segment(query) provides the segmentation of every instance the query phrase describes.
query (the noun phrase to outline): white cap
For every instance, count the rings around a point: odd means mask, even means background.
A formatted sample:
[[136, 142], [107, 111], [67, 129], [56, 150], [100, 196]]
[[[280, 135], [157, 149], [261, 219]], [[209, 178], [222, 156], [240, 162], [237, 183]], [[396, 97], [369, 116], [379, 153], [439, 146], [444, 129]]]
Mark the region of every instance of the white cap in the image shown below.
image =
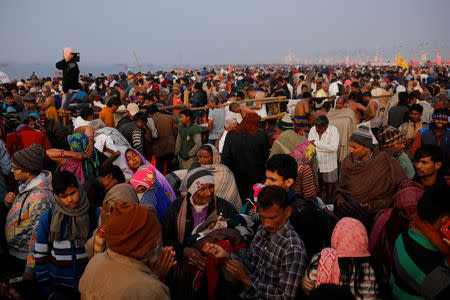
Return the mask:
[[132, 116], [136, 115], [139, 111], [139, 108], [137, 104], [133, 103], [129, 103], [127, 106], [127, 110], [130, 114]]

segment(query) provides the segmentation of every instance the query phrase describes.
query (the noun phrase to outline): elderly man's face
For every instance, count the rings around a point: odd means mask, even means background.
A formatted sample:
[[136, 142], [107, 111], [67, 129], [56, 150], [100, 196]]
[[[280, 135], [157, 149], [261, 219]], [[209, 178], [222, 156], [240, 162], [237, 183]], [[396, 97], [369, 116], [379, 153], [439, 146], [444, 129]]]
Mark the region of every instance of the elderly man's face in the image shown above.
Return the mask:
[[361, 145], [352, 141], [349, 142], [349, 147], [350, 147], [349, 151], [353, 158], [359, 161], [361, 161], [367, 159], [371, 152], [371, 149]]
[[206, 205], [210, 203], [213, 197], [215, 189], [213, 184], [204, 184], [192, 197], [194, 204], [199, 205]]

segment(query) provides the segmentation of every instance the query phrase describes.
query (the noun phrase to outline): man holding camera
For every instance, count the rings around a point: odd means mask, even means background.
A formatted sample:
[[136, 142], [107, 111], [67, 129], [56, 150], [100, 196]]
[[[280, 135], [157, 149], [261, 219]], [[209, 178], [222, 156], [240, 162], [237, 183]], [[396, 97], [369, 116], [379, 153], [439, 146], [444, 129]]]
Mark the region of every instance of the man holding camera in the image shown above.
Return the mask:
[[67, 110], [69, 106], [78, 92], [81, 86], [78, 80], [80, 72], [78, 66], [77, 62], [79, 62], [79, 53], [74, 53], [73, 48], [68, 47], [63, 49], [63, 59], [56, 63], [56, 68], [63, 71], [63, 77], [62, 81], [63, 85], [63, 92], [65, 93], [65, 97], [63, 101], [62, 107]]

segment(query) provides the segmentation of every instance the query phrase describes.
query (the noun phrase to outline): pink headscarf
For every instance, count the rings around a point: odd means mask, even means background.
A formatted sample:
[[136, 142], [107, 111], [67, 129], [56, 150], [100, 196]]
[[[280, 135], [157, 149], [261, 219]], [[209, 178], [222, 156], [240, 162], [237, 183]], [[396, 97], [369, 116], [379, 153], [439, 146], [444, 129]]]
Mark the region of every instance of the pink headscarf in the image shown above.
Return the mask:
[[347, 79], [344, 83], [344, 88], [349, 87], [351, 84], [352, 83], [351, 80]]
[[324, 248], [321, 252], [321, 256], [319, 262], [317, 278], [315, 286], [316, 288], [322, 284], [329, 283], [339, 285], [340, 273], [338, 258], [341, 257], [369, 257], [370, 255], [368, 248], [368, 237], [367, 232], [363, 224], [356, 219], [345, 217], [340, 220], [336, 225], [331, 238], [331, 248]]
[[149, 189], [153, 188], [155, 181], [155, 176], [153, 172], [147, 168], [139, 170], [133, 175], [133, 176], [131, 180], [130, 181], [131, 185], [136, 188], [136, 187], [140, 185], [144, 186], [148, 189]]
[[65, 60], [71, 53], [74, 53], [74, 49], [70, 47], [67, 47], [63, 49], [63, 56]]

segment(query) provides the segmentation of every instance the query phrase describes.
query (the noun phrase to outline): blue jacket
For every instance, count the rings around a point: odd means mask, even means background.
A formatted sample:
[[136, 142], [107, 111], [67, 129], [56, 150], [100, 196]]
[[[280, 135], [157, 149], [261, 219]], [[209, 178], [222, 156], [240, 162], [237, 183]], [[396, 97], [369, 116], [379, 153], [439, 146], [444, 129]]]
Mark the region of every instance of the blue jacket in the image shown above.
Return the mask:
[[[50, 294], [56, 285], [62, 285], [69, 286], [77, 290], [79, 281], [88, 263], [88, 257], [84, 247], [76, 248], [73, 242], [63, 238], [67, 227], [68, 216], [65, 216], [62, 224], [61, 237], [61, 241], [53, 241], [51, 245], [48, 241], [50, 227], [51, 217], [48, 212], [54, 213], [55, 208], [52, 208], [41, 216], [37, 233], [34, 255], [36, 264], [35, 265], [36, 276], [41, 285], [45, 294]], [[90, 238], [94, 229], [98, 226], [98, 218], [100, 215], [100, 208], [95, 208], [96, 212], [96, 216], [95, 220], [90, 221], [90, 229], [88, 238]]]
[[[421, 138], [421, 144], [424, 145], [437, 145], [437, 138], [435, 133], [432, 127], [428, 127], [420, 130]], [[444, 159], [450, 159], [450, 129], [446, 128], [442, 137], [441, 138], [440, 148], [444, 156]]]

